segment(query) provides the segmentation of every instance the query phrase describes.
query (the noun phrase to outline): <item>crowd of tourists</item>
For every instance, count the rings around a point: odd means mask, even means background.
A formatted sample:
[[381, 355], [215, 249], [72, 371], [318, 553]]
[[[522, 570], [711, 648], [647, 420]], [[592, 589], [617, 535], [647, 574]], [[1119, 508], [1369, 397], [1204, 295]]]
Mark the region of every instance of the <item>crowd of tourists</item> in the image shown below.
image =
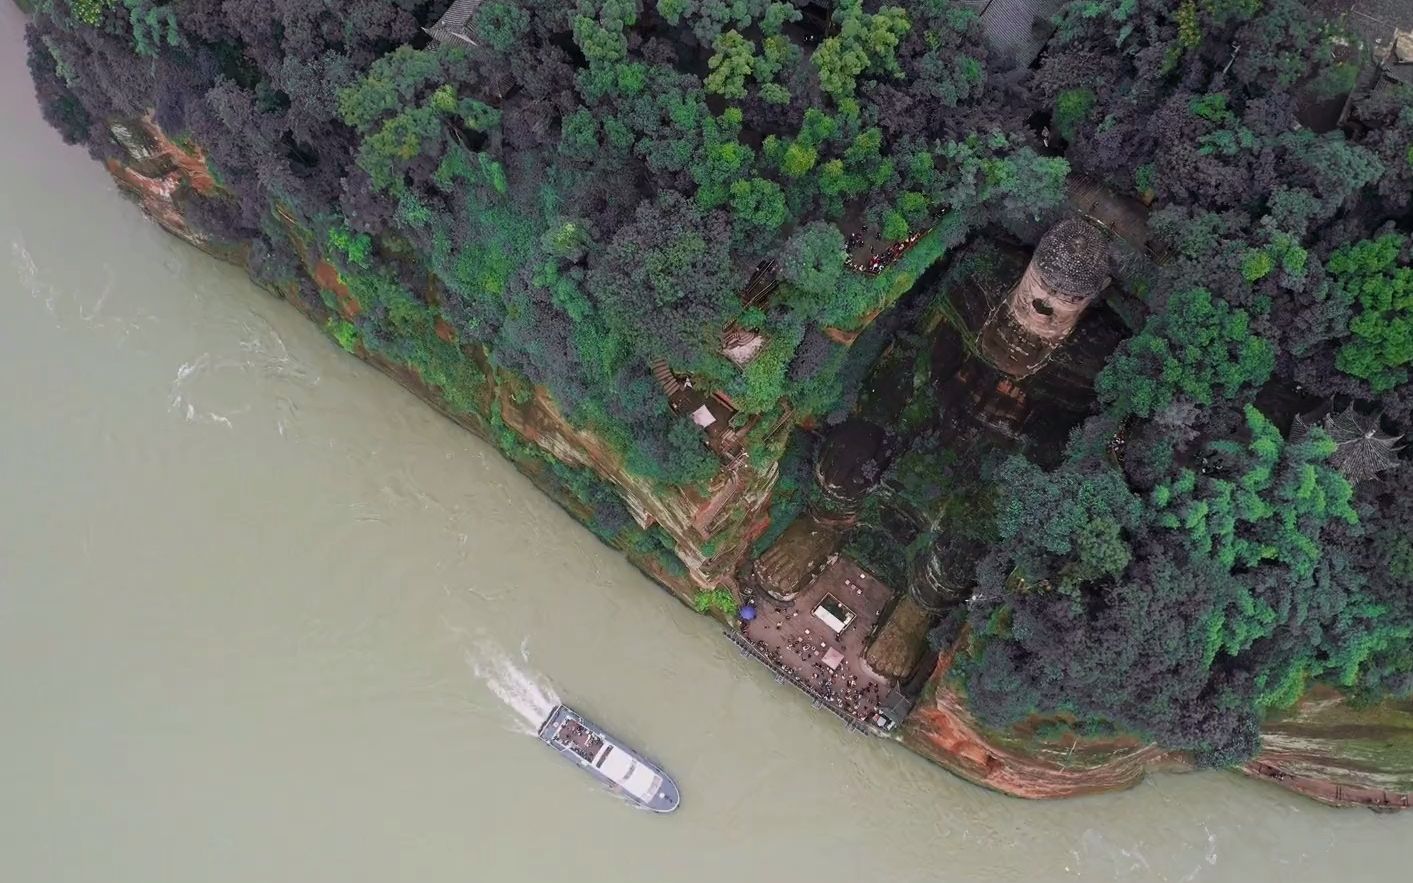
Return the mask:
[[[847, 655], [827, 665], [826, 658], [831, 646], [822, 629], [805, 629], [803, 634], [797, 635], [778, 646], [759, 638], [752, 642], [761, 655], [775, 668], [794, 674], [801, 684], [823, 701], [849, 716], [861, 721], [870, 719], [876, 712], [881, 696], [879, 682], [871, 676], [851, 672], [851, 662]], [[767, 629], [780, 630], [784, 628], [784, 618], [773, 623], [761, 623]], [[797, 610], [787, 616], [798, 616]]]

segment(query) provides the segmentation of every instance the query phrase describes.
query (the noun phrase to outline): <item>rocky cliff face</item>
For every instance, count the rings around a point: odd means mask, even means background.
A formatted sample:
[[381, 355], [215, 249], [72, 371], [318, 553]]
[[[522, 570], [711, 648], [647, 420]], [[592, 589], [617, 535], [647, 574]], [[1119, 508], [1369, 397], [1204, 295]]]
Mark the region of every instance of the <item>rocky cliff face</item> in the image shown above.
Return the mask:
[[[125, 149], [130, 159], [126, 163], [113, 159], [107, 160], [106, 167], [122, 190], [136, 198], [150, 217], [171, 233], [199, 247], [215, 248], [189, 227], [177, 203], [177, 193], [185, 188], [203, 197], [216, 193], [217, 185], [199, 148], [184, 149], [168, 139], [149, 117], [112, 123], [109, 130], [115, 141]], [[230, 254], [217, 254], [228, 259]]]
[[1266, 780], [1333, 806], [1364, 806], [1378, 810], [1408, 809], [1413, 803], [1413, 700], [1387, 701], [1368, 706], [1355, 706], [1337, 692], [1324, 687], [1311, 690], [1296, 706], [1268, 720], [1262, 734], [1262, 754], [1241, 768], [1245, 774]]
[[[908, 747], [973, 783], [1015, 796], [1034, 799], [1060, 798], [1130, 788], [1151, 772], [1183, 772], [1193, 768], [1184, 756], [1129, 737], [1087, 738], [1068, 732], [1047, 738], [1043, 722], [1035, 721], [1003, 733], [980, 726], [965, 706], [965, 698], [950, 680], [951, 653], [942, 655], [920, 701], [904, 725], [901, 739]], [[1359, 806], [1388, 811], [1410, 808], [1413, 797], [1413, 699], [1357, 708], [1331, 689], [1312, 689], [1295, 707], [1269, 720], [1262, 734], [1263, 751], [1238, 771], [1334, 806]]]
[[627, 470], [616, 452], [593, 432], [570, 425], [545, 390], [537, 388], [523, 405], [505, 396], [500, 400], [502, 418], [512, 430], [562, 463], [587, 468], [612, 483], [641, 528], [659, 527], [672, 537], [691, 586], [707, 589], [734, 583], [733, 571], [749, 547], [752, 526], [761, 518], [778, 474], [775, 462], [759, 469], [739, 459], [721, 468], [704, 493], [694, 488], [660, 488]]
[[[635, 564], [682, 599], [689, 601], [698, 589], [736, 588], [734, 576], [768, 522], [767, 508], [777, 479], [776, 463], [754, 464], [739, 458], [726, 463], [704, 489], [659, 486], [632, 473], [608, 441], [569, 422], [546, 391], [494, 367], [478, 348], [465, 348], [486, 379], [472, 412], [450, 408], [439, 389], [413, 370], [359, 346], [353, 350], [469, 430], [496, 444], [501, 426], [514, 435], [515, 446], [501, 448], [533, 482], [583, 522], [589, 523], [592, 513], [546, 473], [548, 460], [588, 470], [613, 487], [641, 529], [658, 528], [671, 540], [676, 567], [630, 543], [615, 543]], [[981, 726], [966, 708], [965, 699], [949, 682], [952, 654], [944, 654], [901, 733], [903, 744], [973, 783], [1024, 798], [1058, 798], [1133, 787], [1149, 771], [1182, 771], [1191, 765], [1181, 756], [1127, 737], [1045, 736], [1042, 720], [1001, 733]], [[1336, 694], [1316, 692], [1284, 716], [1272, 720], [1263, 738], [1265, 750], [1241, 771], [1331, 804], [1390, 809], [1406, 808], [1413, 799], [1413, 701], [1355, 709]], [[219, 182], [211, 175], [198, 146], [173, 144], [147, 117], [114, 124], [111, 131], [130, 156], [127, 162], [109, 161], [107, 167], [122, 190], [132, 195], [149, 215], [171, 233], [222, 259], [243, 262], [242, 250], [203, 237], [184, 220], [183, 200], [219, 194]], [[293, 287], [273, 290], [321, 326], [337, 315], [350, 319], [360, 308], [334, 267], [303, 240], [288, 218], [309, 278], [328, 295], [327, 303], [300, 297]]]
[[[670, 538], [684, 574], [641, 550], [617, 544], [641, 569], [682, 598], [690, 600], [698, 589], [735, 588], [734, 573], [753, 540], [768, 524], [766, 510], [777, 476], [776, 463], [755, 464], [738, 457], [723, 466], [705, 488], [662, 486], [632, 473], [612, 445], [589, 429], [572, 425], [546, 391], [492, 366], [480, 348], [462, 345], [466, 355], [478, 365], [487, 382], [472, 412], [452, 410], [436, 387], [410, 369], [358, 345], [354, 353], [384, 371], [463, 426], [493, 443], [500, 441], [494, 421], [516, 435], [516, 450], [501, 449], [541, 488], [582, 521], [589, 522], [590, 511], [544, 475], [544, 461], [523, 454], [523, 444], [566, 466], [589, 470], [614, 489], [641, 529], [658, 528]], [[114, 123], [109, 130], [128, 155], [126, 163], [111, 159], [106, 166], [122, 190], [132, 196], [153, 219], [172, 234], [222, 259], [241, 261], [241, 251], [205, 237], [187, 223], [181, 207], [186, 200], [217, 195], [219, 188], [198, 147], [176, 145], [148, 117]], [[290, 217], [282, 218], [304, 261], [305, 272], [334, 305], [334, 309], [277, 286], [274, 291], [319, 324], [326, 324], [335, 311], [345, 319], [354, 318], [361, 308], [331, 263], [315, 250]]]
[[1040, 735], [1041, 721], [1006, 732], [991, 731], [979, 724], [967, 709], [963, 695], [948, 681], [954, 655], [943, 654], [917, 706], [904, 724], [901, 739], [906, 746], [975, 784], [1015, 796], [1036, 799], [1059, 798], [1124, 789], [1137, 784], [1149, 770], [1183, 771], [1191, 767], [1182, 757], [1150, 744], [1124, 737], [1100, 739], [1082, 738], [1069, 733], [1051, 739]]

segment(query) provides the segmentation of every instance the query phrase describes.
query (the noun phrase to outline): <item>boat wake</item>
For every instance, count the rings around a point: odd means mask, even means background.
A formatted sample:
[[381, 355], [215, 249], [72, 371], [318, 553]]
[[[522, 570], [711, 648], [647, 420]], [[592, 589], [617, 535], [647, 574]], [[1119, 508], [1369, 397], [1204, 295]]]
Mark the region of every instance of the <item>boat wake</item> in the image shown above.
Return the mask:
[[478, 642], [474, 648], [466, 652], [466, 660], [473, 672], [501, 702], [517, 715], [517, 728], [534, 736], [549, 714], [560, 702], [558, 695], [545, 677], [529, 667], [527, 644], [522, 643], [518, 661], [495, 642], [488, 639]]

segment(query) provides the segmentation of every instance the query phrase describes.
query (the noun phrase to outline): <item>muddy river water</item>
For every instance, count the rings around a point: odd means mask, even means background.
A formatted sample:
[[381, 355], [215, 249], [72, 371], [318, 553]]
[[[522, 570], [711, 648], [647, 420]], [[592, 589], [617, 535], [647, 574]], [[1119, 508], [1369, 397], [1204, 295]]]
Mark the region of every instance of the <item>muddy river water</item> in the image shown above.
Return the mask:
[[[1154, 777], [1130, 792], [1040, 805], [977, 790], [894, 745], [851, 733], [738, 654], [711, 623], [672, 600], [538, 493], [493, 451], [333, 345], [305, 320], [228, 268], [165, 235], [118, 195], [103, 170], [41, 123], [24, 69], [20, 13], [1, 3], [0, 249], [0, 879], [14, 883], [242, 883], [384, 881], [522, 883], [937, 881], [1390, 879], [1405, 873], [1413, 818], [1331, 810], [1225, 773]], [[571, 701], [659, 758], [681, 782], [685, 805], [675, 816], [655, 817], [618, 803], [531, 738], [534, 722], [558, 696]]]

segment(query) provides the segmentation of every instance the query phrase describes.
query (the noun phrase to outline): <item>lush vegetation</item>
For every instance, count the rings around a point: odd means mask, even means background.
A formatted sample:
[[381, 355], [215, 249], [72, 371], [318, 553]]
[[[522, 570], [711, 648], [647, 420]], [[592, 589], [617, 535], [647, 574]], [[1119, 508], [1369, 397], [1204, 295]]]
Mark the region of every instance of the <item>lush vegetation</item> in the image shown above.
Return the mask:
[[709, 591], [705, 590], [698, 590], [693, 600], [693, 606], [699, 613], [706, 613], [715, 610], [728, 619], [735, 617], [738, 611], [737, 603], [734, 596], [730, 590], [718, 588]]
[[[884, 527], [855, 535], [848, 550], [898, 580], [931, 548], [960, 548], [976, 590], [956, 671], [981, 719], [996, 726], [1058, 712], [1096, 732], [1121, 727], [1218, 765], [1251, 756], [1262, 716], [1319, 680], [1370, 699], [1413, 691], [1413, 479], [1405, 461], [1372, 479], [1337, 469], [1336, 440], [1294, 415], [1347, 404], [1394, 436], [1413, 421], [1413, 89], [1372, 77], [1353, 37], [1297, 0], [1077, 0], [1064, 4], [1045, 52], [1035, 64], [989, 49], [977, 16], [957, 0], [485, 0], [467, 27], [475, 45], [427, 37], [448, 0], [171, 0], [40, 0], [28, 33], [30, 69], [47, 119], [98, 157], [128, 160], [109, 128], [148, 116], [176, 145], [205, 160], [219, 188], [212, 194], [178, 191], [187, 223], [321, 316], [337, 345], [414, 371], [456, 414], [477, 415], [606, 539], [680, 574], [661, 529], [641, 530], [601, 476], [552, 461], [506, 428], [491, 378], [522, 377], [524, 400], [539, 386], [574, 424], [595, 429], [633, 473], [664, 485], [703, 486], [721, 467], [693, 424], [672, 412], [650, 369], [656, 361], [735, 402], [752, 464], [764, 470], [785, 453], [761, 552], [812, 499], [810, 431], [848, 416], [931, 267], [977, 238], [1030, 246], [1065, 207], [1067, 185], [1080, 176], [1104, 186], [1146, 218], [1140, 242], [1115, 242], [1113, 307], [1132, 327], [1096, 377], [1092, 412], [1078, 416], [1068, 447], [1024, 437], [1010, 454], [946, 439], [931, 396], [944, 377], [915, 382], [908, 406], [880, 419], [910, 442], [890, 476], [891, 497], [866, 504]], [[858, 240], [911, 248], [875, 275], [848, 265], [845, 252]], [[722, 353], [725, 331], [763, 337], [759, 353], [741, 368]], [[764, 301], [742, 300], [753, 271], [772, 259], [780, 283]], [[1317, 122], [1308, 110], [1352, 91], [1343, 125]], [[698, 607], [731, 614], [735, 600], [720, 588], [697, 596]], [[931, 345], [913, 340], [905, 369], [929, 364]], [[799, 429], [766, 442], [765, 431], [785, 412]]]
[[1161, 258], [1142, 272], [1120, 266], [1123, 286], [1143, 300], [1147, 320], [1113, 354], [1096, 382], [1100, 408], [1073, 436], [1062, 465], [1046, 473], [1022, 457], [1011, 458], [997, 483], [1000, 538], [979, 565], [964, 683], [980, 716], [996, 725], [1051, 711], [1142, 733], [1214, 765], [1251, 757], [1265, 710], [1290, 704], [1317, 680], [1368, 698], [1413, 691], [1413, 582], [1405, 565], [1410, 531], [1407, 463], [1375, 478], [1342, 475], [1331, 463], [1337, 444], [1319, 428], [1299, 429], [1295, 414], [1350, 402], [1394, 435], [1407, 430], [1413, 405], [1409, 384], [1410, 168], [1406, 154], [1413, 137], [1413, 93], [1373, 77], [1351, 97], [1348, 127], [1316, 134], [1301, 114], [1337, 81], [1353, 85], [1331, 52], [1343, 31], [1294, 3], [1070, 3], [1031, 87], [1050, 106], [1073, 168], [1152, 203], [1149, 248]]
[[[711, 471], [696, 440], [675, 425], [647, 372], [654, 359], [732, 395], [745, 415], [773, 410], [783, 396], [804, 413], [827, 414], [847, 398], [845, 348], [820, 333], [829, 326], [853, 328], [904, 293], [925, 267], [978, 222], [1035, 213], [1059, 203], [1066, 163], [1037, 154], [985, 90], [981, 49], [970, 17], [943, 0], [870, 9], [855, 0], [832, 11], [818, 4], [755, 0], [730, 5], [669, 0], [486, 2], [466, 28], [478, 45], [430, 43], [420, 30], [445, 11], [445, 0], [357, 0], [353, 4], [305, 3], [270, 10], [258, 3], [47, 0], [31, 28], [31, 63], [46, 112], [66, 136], [107, 153], [106, 122], [152, 111], [163, 131], [201, 147], [228, 198], [192, 211], [192, 222], [217, 239], [252, 243], [252, 266], [263, 277], [292, 283], [309, 256], [275, 220], [274, 208], [335, 264], [354, 293], [357, 315], [346, 315], [362, 345], [408, 364], [441, 388], [460, 372], [420, 347], [427, 328], [443, 327], [452, 349], [480, 344], [497, 364], [545, 385], [571, 417], [612, 437], [634, 469], [664, 482], [695, 483]], [[843, 272], [843, 230], [865, 230], [895, 241], [932, 226], [946, 214], [947, 223], [903, 263], [877, 279]], [[745, 314], [737, 294], [756, 261], [782, 254], [786, 289], [765, 308]], [[742, 372], [720, 354], [720, 332], [737, 321], [769, 338], [764, 355]], [[354, 332], [338, 324], [339, 342], [348, 346]]]

